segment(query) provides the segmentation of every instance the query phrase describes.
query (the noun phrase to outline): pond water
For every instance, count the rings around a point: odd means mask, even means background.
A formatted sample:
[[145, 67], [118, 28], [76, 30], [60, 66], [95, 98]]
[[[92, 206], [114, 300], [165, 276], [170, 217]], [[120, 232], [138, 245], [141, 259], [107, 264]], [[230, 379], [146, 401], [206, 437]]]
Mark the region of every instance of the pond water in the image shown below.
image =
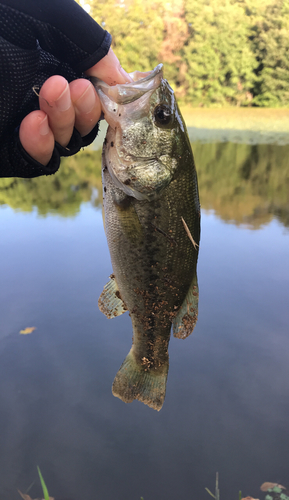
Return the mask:
[[[51, 496], [57, 499], [84, 500], [143, 500], [210, 499], [205, 487], [213, 491], [217, 471], [222, 500], [236, 500], [240, 489], [243, 496], [265, 497], [258, 489], [265, 480], [289, 484], [289, 306], [289, 146], [285, 144], [197, 143], [193, 144], [198, 172], [202, 212], [202, 230], [198, 269], [200, 293], [199, 318], [193, 334], [185, 340], [171, 339], [169, 348], [170, 364], [165, 403], [161, 411], [157, 412], [137, 401], [127, 405], [112, 395], [111, 384], [118, 369], [131, 346], [132, 328], [128, 314], [109, 321], [98, 309], [97, 300], [112, 270], [103, 227], [101, 205], [100, 152], [87, 151], [64, 161], [59, 173], [52, 178], [30, 180], [0, 180], [0, 216], [2, 236], [0, 242], [0, 500], [20, 499], [18, 489], [34, 498], [40, 497], [41, 491], [36, 467], [39, 465]], [[21, 335], [19, 330], [33, 326], [37, 328], [31, 334]]]

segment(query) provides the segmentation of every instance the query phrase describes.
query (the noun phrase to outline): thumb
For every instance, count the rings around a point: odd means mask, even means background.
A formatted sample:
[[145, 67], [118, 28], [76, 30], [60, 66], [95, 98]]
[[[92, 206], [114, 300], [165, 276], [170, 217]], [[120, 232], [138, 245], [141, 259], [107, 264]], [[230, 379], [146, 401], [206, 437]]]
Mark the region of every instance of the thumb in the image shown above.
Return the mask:
[[121, 84], [133, 81], [129, 74], [122, 68], [120, 63], [117, 57], [114, 53], [110, 47], [108, 54], [102, 59], [92, 67], [87, 70], [86, 73], [89, 76], [94, 76], [102, 80], [106, 83], [112, 86], [117, 84]]

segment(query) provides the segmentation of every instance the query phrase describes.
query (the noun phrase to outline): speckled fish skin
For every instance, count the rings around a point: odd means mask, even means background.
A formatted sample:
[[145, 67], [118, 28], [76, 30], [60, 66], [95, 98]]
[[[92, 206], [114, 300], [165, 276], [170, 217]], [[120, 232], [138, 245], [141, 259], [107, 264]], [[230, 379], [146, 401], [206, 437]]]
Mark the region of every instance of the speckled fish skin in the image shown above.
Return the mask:
[[[154, 85], [139, 98], [128, 102], [115, 104], [112, 119], [106, 103], [102, 101], [106, 119], [110, 123], [103, 151], [103, 163], [102, 167], [105, 220], [105, 228], [117, 290], [115, 294], [124, 304], [123, 310], [129, 310], [133, 328], [133, 344], [130, 352], [116, 376], [113, 386], [113, 394], [127, 403], [137, 399], [158, 410], [162, 407], [165, 395], [168, 366], [168, 347], [172, 324], [175, 337], [185, 338], [191, 333], [197, 321], [198, 289], [196, 270], [200, 235], [200, 209], [196, 171], [192, 152], [186, 129], [171, 88], [163, 78], [161, 68], [157, 67], [152, 74]], [[109, 312], [109, 308], [114, 308], [112, 298], [104, 291], [99, 302], [100, 309], [110, 318], [121, 313], [115, 309]], [[136, 72], [133, 76], [140, 88], [143, 79]], [[96, 87], [102, 100], [101, 83]], [[182, 218], [188, 226], [185, 230]], [[150, 72], [143, 77], [149, 79]], [[123, 115], [131, 118], [122, 120]], [[121, 99], [116, 97], [114, 102]]]

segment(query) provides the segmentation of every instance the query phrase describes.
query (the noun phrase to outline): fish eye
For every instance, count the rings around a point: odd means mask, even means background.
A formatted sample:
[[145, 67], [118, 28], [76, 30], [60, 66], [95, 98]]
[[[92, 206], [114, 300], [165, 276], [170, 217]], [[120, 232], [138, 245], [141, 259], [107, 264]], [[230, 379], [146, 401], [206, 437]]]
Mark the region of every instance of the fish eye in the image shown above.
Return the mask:
[[171, 111], [169, 106], [162, 104], [155, 107], [154, 111], [154, 115], [155, 121], [158, 126], [164, 126], [169, 124], [171, 120], [172, 114], [171, 116]]

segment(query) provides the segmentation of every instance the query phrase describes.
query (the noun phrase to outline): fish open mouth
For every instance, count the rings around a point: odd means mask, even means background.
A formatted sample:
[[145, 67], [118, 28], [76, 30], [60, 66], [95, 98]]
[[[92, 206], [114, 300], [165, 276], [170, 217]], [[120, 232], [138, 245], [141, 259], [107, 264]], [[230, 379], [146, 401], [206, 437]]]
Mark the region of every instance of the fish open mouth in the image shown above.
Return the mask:
[[154, 70], [145, 73], [137, 71], [129, 74], [134, 81], [123, 84], [118, 84], [114, 86], [110, 86], [101, 80], [95, 77], [91, 77], [90, 79], [99, 94], [101, 100], [101, 93], [108, 97], [109, 99], [117, 104], [127, 104], [133, 102], [138, 99], [147, 92], [155, 90], [159, 85], [163, 77], [163, 65], [159, 64]]
[[[92, 80], [100, 99], [105, 118], [109, 125], [106, 137], [104, 156], [107, 167], [114, 184], [128, 195], [140, 200], [150, 199], [160, 193], [169, 183], [173, 175], [174, 159], [170, 161], [171, 157], [171, 103], [174, 102], [172, 91], [167, 83], [163, 78], [163, 65], [159, 64], [151, 71], [145, 73], [137, 71], [129, 75], [133, 81], [128, 83], [111, 86], [96, 78]], [[165, 99], [165, 105], [161, 100]]]

